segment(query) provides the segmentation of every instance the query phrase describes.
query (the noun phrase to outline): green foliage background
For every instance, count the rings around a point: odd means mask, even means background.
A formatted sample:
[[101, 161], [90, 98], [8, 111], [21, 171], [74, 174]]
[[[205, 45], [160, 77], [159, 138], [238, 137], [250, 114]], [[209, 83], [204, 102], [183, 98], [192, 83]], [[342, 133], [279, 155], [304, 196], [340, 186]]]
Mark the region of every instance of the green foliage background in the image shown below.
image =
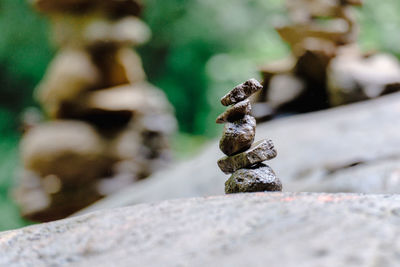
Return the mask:
[[[211, 137], [221, 130], [212, 122], [223, 108], [218, 104], [219, 97], [236, 84], [250, 77], [258, 77], [257, 66], [266, 61], [281, 58], [289, 52], [288, 48], [279, 38], [273, 29], [273, 24], [285, 18], [285, 10], [281, 0], [146, 0], [147, 8], [144, 14], [144, 18], [153, 31], [153, 39], [139, 51], [143, 58], [145, 68], [150, 80], [166, 92], [170, 101], [175, 107], [181, 133], [175, 140], [177, 151], [188, 151], [196, 144], [201, 143], [202, 138], [197, 136]], [[32, 10], [25, 0], [0, 0], [0, 212], [0, 230], [20, 227], [26, 223], [19, 218], [17, 210], [11, 199], [12, 178], [18, 165], [17, 143], [19, 138], [18, 127], [19, 115], [23, 108], [34, 104], [31, 97], [33, 89], [40, 80], [55, 52], [55, 48], [48, 42], [48, 24], [45, 18]], [[358, 13], [358, 18], [361, 24], [360, 43], [364, 49], [376, 49], [400, 55], [400, 0], [366, 0], [364, 6]]]

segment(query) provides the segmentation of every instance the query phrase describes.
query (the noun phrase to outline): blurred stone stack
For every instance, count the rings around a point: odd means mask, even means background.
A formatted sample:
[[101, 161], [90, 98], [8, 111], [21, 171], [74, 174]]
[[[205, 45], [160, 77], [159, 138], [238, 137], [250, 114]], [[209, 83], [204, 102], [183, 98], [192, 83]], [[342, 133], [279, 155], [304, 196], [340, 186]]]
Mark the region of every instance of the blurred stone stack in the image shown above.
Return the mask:
[[50, 121], [41, 123], [33, 127], [25, 134], [21, 143], [21, 151], [24, 168], [16, 193], [16, 200], [20, 204], [23, 216], [36, 221], [46, 221], [63, 218], [105, 196], [115, 192], [163, 167], [170, 159], [168, 140], [176, 125], [173, 110], [163, 92], [148, 83], [139, 57], [130, 47], [142, 44], [148, 40], [151, 34], [149, 28], [138, 17], [142, 8], [139, 0], [34, 0], [33, 5], [51, 18], [54, 41], [60, 48], [36, 92], [36, 96]]
[[370, 53], [366, 54], [362, 53], [356, 44], [358, 29], [354, 14], [353, 6], [362, 6], [362, 0], [286, 0], [287, 7], [291, 23], [286, 25], [281, 25], [275, 28], [283, 40], [291, 46], [292, 54], [287, 58], [280, 61], [267, 64], [261, 68], [264, 80], [264, 90], [257, 95], [253, 113], [258, 120], [265, 120], [278, 113], [307, 112], [371, 98], [399, 90], [400, 78], [400, 65], [396, 58], [390, 55]]
[[225, 192], [228, 194], [232, 193], [247, 192], [278, 191], [282, 191], [282, 186], [280, 181], [270, 167], [261, 162], [275, 158], [277, 153], [271, 140], [262, 140], [253, 144], [255, 136], [256, 124], [255, 118], [250, 115], [251, 109], [251, 104], [247, 98], [258, 91], [262, 89], [262, 85], [255, 79], [251, 79], [237, 86], [221, 99], [221, 103], [225, 106], [230, 106], [226, 111], [217, 118], [216, 123], [225, 123], [223, 134], [219, 146], [222, 152], [228, 155], [218, 160], [218, 165], [223, 172], [227, 174], [232, 174], [225, 184]]

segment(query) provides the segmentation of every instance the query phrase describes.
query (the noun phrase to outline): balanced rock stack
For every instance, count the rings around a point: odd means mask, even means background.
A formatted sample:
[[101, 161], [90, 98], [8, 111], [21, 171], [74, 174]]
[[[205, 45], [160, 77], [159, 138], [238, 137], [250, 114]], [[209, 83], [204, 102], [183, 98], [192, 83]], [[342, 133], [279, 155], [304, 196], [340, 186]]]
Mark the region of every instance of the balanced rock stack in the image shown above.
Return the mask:
[[218, 165], [223, 172], [227, 174], [232, 174], [225, 184], [225, 192], [228, 194], [232, 193], [247, 192], [278, 191], [282, 191], [282, 184], [273, 171], [269, 166], [261, 162], [272, 159], [278, 155], [271, 140], [262, 140], [253, 144], [255, 136], [256, 126], [256, 119], [250, 115], [251, 109], [251, 105], [248, 99], [252, 94], [262, 89], [262, 85], [256, 79], [251, 79], [237, 86], [221, 99], [221, 103], [225, 106], [230, 106], [227, 110], [216, 119], [216, 123], [225, 123], [223, 134], [219, 146], [222, 152], [227, 155], [218, 161]]
[[60, 47], [36, 92], [36, 97], [50, 120], [29, 128], [21, 142], [21, 152], [23, 169], [15, 196], [24, 217], [37, 221], [47, 221], [65, 217], [103, 197], [115, 192], [136, 181], [145, 178], [155, 171], [164, 167], [170, 160], [169, 136], [174, 131], [176, 124], [172, 108], [163, 92], [147, 82], [140, 58], [131, 47], [142, 44], [150, 38], [151, 32], [147, 25], [139, 19], [142, 6], [139, 0], [31, 0], [36, 8], [50, 17], [54, 41]]
[[332, 59], [340, 53], [340, 48], [344, 46], [354, 46], [357, 39], [358, 29], [352, 7], [362, 5], [362, 0], [285, 0], [290, 19], [289, 23], [277, 25], [276, 29], [282, 39], [290, 45], [292, 53], [289, 57], [278, 62], [266, 63], [261, 69], [264, 79], [264, 89], [258, 96], [254, 106], [253, 115], [259, 120], [265, 120], [277, 113], [293, 113], [314, 111], [330, 107], [330, 98], [327, 80], [328, 67]]
[[363, 0], [285, 0], [290, 19], [290, 23], [278, 25], [276, 29], [282, 39], [291, 46], [292, 54], [286, 59], [264, 65], [261, 70], [264, 77], [264, 90], [257, 95], [253, 110], [253, 114], [258, 121], [267, 120], [278, 113], [298, 113], [314, 111], [331, 107], [369, 99], [400, 90], [400, 63], [394, 55], [372, 52], [364, 53], [357, 45], [358, 32], [359, 28], [355, 18], [354, 7], [363, 5]]

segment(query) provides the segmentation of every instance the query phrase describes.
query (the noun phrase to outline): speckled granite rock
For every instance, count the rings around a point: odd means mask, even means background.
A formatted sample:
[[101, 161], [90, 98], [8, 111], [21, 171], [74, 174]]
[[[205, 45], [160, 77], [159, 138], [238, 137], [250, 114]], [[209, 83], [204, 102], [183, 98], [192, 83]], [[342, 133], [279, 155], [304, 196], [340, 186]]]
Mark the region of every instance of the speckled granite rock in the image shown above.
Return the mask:
[[256, 125], [256, 121], [253, 116], [246, 115], [244, 118], [235, 122], [226, 124], [223, 131], [223, 135], [220, 141], [219, 146], [222, 152], [229, 156], [246, 150], [250, 147], [254, 140], [255, 134]]
[[222, 266], [273, 266], [288, 267], [387, 266], [398, 266], [398, 253], [400, 245], [397, 239], [400, 234], [400, 196], [385, 195], [284, 193], [253, 193], [204, 198], [174, 200], [153, 204], [145, 204], [126, 208], [105, 210], [73, 218], [0, 233], [0, 266], [25, 266], [152, 266]]
[[236, 155], [228, 157], [228, 156], [222, 158], [218, 161], [218, 165], [223, 172], [227, 174], [232, 173], [239, 169], [247, 167], [257, 163], [260, 163], [264, 161], [272, 159], [276, 157], [277, 153], [276, 149], [275, 149], [272, 141], [264, 139], [253, 144], [250, 149], [246, 151]]
[[242, 168], [234, 172], [229, 179], [225, 182], [225, 194], [239, 193], [252, 192], [275, 191], [282, 191], [282, 185], [281, 181], [277, 178], [273, 170], [267, 165], [260, 163], [246, 168]]

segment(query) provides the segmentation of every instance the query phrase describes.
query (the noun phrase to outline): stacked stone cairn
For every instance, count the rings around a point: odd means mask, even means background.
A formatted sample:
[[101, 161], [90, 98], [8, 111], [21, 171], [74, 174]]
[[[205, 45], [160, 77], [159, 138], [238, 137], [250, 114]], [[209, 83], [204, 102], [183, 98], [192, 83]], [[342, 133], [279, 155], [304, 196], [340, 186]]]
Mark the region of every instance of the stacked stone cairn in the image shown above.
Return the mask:
[[258, 121], [267, 120], [276, 114], [309, 112], [372, 98], [399, 90], [400, 74], [400, 64], [394, 56], [386, 54], [363, 53], [357, 44], [358, 32], [358, 26], [355, 18], [354, 7], [362, 5], [362, 0], [286, 0], [286, 5], [289, 15], [290, 22], [276, 26], [277, 31], [282, 39], [290, 45], [292, 52], [290, 56], [280, 61], [265, 64], [261, 69], [264, 79], [264, 90], [258, 94], [253, 110], [253, 114]]
[[281, 182], [276, 176], [273, 170], [262, 162], [275, 158], [277, 153], [271, 140], [264, 139], [253, 144], [255, 136], [256, 126], [256, 119], [250, 115], [251, 109], [251, 105], [248, 98], [253, 94], [262, 89], [262, 85], [256, 79], [251, 79], [234, 88], [220, 100], [223, 106], [231, 106], [216, 119], [216, 123], [225, 124], [222, 137], [219, 144], [221, 150], [226, 156], [218, 160], [218, 166], [225, 174], [232, 174], [225, 184], [225, 191], [227, 194], [245, 192], [282, 191], [282, 186]]
[[150, 30], [139, 18], [142, 7], [140, 0], [32, 0], [34, 7], [50, 17], [54, 41], [60, 47], [55, 57], [36, 92], [36, 98], [43, 108], [48, 120], [35, 125], [30, 124], [21, 142], [21, 153], [23, 166], [15, 196], [24, 217], [36, 221], [48, 221], [63, 218], [105, 196], [117, 192], [133, 182], [147, 177], [155, 171], [164, 168], [170, 160], [169, 137], [175, 129], [176, 123], [172, 108], [162, 91], [148, 83], [139, 57], [131, 47], [145, 43], [151, 35]]

